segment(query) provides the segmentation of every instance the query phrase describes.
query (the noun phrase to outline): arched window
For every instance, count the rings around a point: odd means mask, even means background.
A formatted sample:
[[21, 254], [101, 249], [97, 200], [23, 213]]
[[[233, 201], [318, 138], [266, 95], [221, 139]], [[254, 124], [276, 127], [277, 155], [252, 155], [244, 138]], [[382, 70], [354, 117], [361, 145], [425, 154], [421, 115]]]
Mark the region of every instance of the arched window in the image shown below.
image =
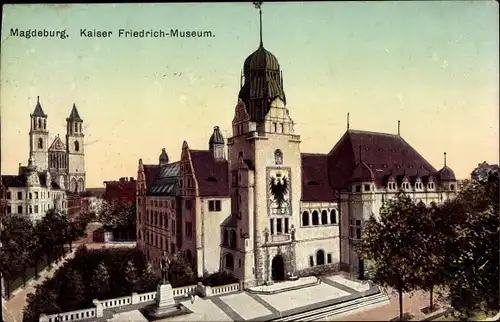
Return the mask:
[[230, 241], [229, 246], [233, 248], [236, 248], [236, 232], [233, 230], [231, 230], [230, 233]]
[[76, 123], [74, 123], [74, 131], [77, 132], [78, 132], [78, 124]]
[[337, 222], [337, 216], [335, 208], [334, 210], [333, 208], [330, 212], [330, 223], [332, 224], [336, 224]]
[[328, 214], [326, 210], [323, 210], [321, 214], [321, 224], [324, 225], [328, 224]]
[[316, 265], [324, 265], [325, 263], [325, 255], [324, 251], [320, 249], [320, 250], [317, 251], [316, 256]]
[[275, 150], [274, 154], [275, 158], [275, 165], [282, 165], [283, 163], [283, 155], [282, 151], [278, 149], [279, 150]]
[[42, 138], [38, 138], [38, 144], [37, 144], [39, 149], [43, 149], [43, 140]]
[[42, 125], [42, 119], [38, 119], [38, 129], [42, 129], [43, 128]]
[[78, 141], [74, 141], [74, 149], [77, 153], [79, 150], [79, 142]]
[[234, 259], [232, 255], [233, 254], [227, 253], [225, 256], [225, 261], [224, 259], [225, 264], [225, 268], [228, 269], [232, 270], [234, 267]]
[[313, 226], [319, 225], [319, 216], [318, 211], [314, 210], [312, 214], [312, 225], [315, 225]]
[[228, 246], [229, 240], [228, 232], [227, 229], [224, 229], [223, 232], [223, 240], [222, 242], [223, 246]]
[[309, 226], [309, 212], [305, 211], [302, 214], [302, 226]]
[[43, 120], [43, 128], [46, 129], [46, 120]]

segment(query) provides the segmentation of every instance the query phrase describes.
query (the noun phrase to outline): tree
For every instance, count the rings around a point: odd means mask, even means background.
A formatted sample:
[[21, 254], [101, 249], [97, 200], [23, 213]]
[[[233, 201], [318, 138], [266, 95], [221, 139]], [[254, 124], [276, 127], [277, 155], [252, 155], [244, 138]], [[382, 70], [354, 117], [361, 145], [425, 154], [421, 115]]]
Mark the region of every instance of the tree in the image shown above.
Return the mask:
[[373, 214], [366, 222], [362, 241], [358, 251], [359, 256], [365, 260], [370, 260], [374, 266], [375, 272], [374, 281], [385, 287], [390, 287], [396, 290], [399, 296], [399, 308], [400, 314], [399, 318], [403, 321], [403, 293], [413, 291], [416, 287], [415, 283], [416, 279], [415, 267], [414, 262], [419, 256], [419, 251], [415, 245], [419, 245], [420, 234], [418, 225], [420, 220], [416, 219], [418, 215], [418, 209], [414, 202], [405, 194], [399, 193], [394, 200], [389, 200], [386, 205], [381, 207], [379, 221]]
[[146, 292], [152, 290], [154, 290], [156, 286], [157, 286], [160, 280], [158, 277], [155, 273], [151, 264], [148, 264], [139, 279], [139, 287], [141, 292]]
[[188, 262], [185, 257], [181, 253], [177, 253], [172, 257], [170, 265], [168, 275], [169, 282], [171, 283], [172, 287], [179, 287], [189, 285], [196, 283], [196, 276]]
[[40, 314], [52, 314], [61, 313], [62, 311], [58, 304], [57, 297], [58, 297], [57, 293], [53, 290], [49, 288], [37, 288], [34, 295], [32, 292], [27, 295], [27, 303], [24, 308], [23, 315], [23, 321], [38, 321]]
[[119, 200], [121, 201], [108, 202], [104, 203], [101, 209], [101, 213], [99, 217], [100, 221], [107, 227], [119, 232], [124, 231], [128, 235], [132, 234], [132, 237], [134, 237], [135, 230], [136, 214], [135, 203]]
[[129, 260], [126, 265], [125, 272], [125, 277], [129, 285], [130, 290], [133, 291], [137, 291], [138, 279], [137, 269], [136, 268], [133, 262]]
[[445, 262], [447, 259], [447, 250], [450, 233], [450, 218], [449, 213], [444, 206], [440, 207], [434, 204], [427, 208], [422, 202], [417, 205], [417, 215], [416, 219], [420, 221], [420, 237], [416, 241], [419, 245], [415, 244], [417, 257], [414, 262], [416, 279], [415, 283], [420, 288], [430, 293], [430, 300], [428, 310], [430, 313], [435, 309], [433, 300], [434, 288], [445, 283]]
[[110, 276], [107, 267], [101, 262], [94, 271], [94, 273], [92, 277], [91, 286], [92, 291], [96, 294], [96, 297], [100, 299], [105, 298], [109, 294], [110, 288]]
[[490, 165], [485, 161], [482, 163], [478, 164], [478, 168], [477, 166], [472, 172], [471, 175], [471, 179], [474, 180], [481, 182], [485, 182], [489, 180], [488, 179], [491, 173], [498, 173], [499, 169], [499, 165]]
[[500, 229], [499, 222], [500, 218], [498, 205], [499, 191], [499, 183], [498, 172], [492, 171], [487, 178], [465, 181], [456, 199], [448, 205], [449, 214], [457, 219], [452, 226], [452, 234], [449, 239], [449, 246], [447, 250], [446, 271], [450, 302], [462, 318], [466, 319], [480, 311], [486, 312], [499, 310], [499, 241]]
[[65, 311], [70, 311], [79, 309], [85, 300], [86, 289], [81, 275], [76, 269], [68, 268], [65, 273], [65, 275], [59, 290], [59, 302]]

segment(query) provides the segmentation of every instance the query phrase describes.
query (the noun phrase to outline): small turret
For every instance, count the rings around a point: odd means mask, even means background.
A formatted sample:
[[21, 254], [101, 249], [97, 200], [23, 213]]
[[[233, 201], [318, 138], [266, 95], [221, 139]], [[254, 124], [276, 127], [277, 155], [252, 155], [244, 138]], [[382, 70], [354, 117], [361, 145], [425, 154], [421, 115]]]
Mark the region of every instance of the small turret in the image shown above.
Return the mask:
[[224, 160], [225, 158], [225, 143], [224, 138], [222, 135], [218, 126], [215, 126], [212, 134], [209, 140], [209, 149], [212, 153], [214, 158], [217, 160]]
[[[162, 148], [162, 151], [159, 157], [159, 163], [160, 167], [166, 166], [169, 162], [169, 158], [166, 152], [166, 149], [164, 148]], [[142, 164], [142, 159], [141, 162]]]

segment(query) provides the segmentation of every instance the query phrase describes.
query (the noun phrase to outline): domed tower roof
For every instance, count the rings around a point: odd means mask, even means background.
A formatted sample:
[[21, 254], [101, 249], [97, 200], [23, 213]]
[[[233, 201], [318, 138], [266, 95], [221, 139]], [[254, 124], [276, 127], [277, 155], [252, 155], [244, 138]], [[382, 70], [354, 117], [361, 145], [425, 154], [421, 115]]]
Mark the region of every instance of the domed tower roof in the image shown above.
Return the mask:
[[160, 166], [163, 166], [169, 163], [169, 158], [166, 152], [166, 149], [164, 148], [162, 148], [162, 151], [159, 157], [159, 160]]
[[272, 53], [265, 49], [262, 40], [262, 13], [259, 3], [258, 7], [260, 15], [260, 44], [257, 50], [247, 57], [243, 67], [244, 83], [240, 90], [238, 97], [244, 102], [251, 121], [256, 122], [263, 121], [269, 111], [271, 102], [278, 98], [286, 103], [286, 99], [283, 87], [283, 80], [278, 60]]
[[444, 153], [444, 167], [440, 170], [438, 172], [438, 176], [440, 181], [455, 181], [456, 179], [454, 172], [451, 168], [447, 166], [446, 153]]
[[219, 127], [220, 126], [215, 126], [212, 134], [209, 140], [209, 147], [212, 148], [214, 144], [225, 144], [224, 138], [221, 133]]

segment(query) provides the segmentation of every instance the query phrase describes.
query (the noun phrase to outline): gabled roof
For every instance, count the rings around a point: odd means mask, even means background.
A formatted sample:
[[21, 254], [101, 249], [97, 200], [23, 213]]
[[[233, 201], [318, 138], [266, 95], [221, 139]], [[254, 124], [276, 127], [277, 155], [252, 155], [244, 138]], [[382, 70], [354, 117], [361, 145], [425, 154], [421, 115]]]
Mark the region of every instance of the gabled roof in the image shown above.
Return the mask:
[[349, 178], [354, 169], [360, 162], [364, 162], [371, 170], [375, 178], [377, 185], [383, 186], [388, 177], [391, 173], [396, 178], [405, 174], [408, 176], [416, 176], [417, 171], [421, 177], [435, 174], [437, 170], [400, 136], [392, 134], [353, 130], [348, 130], [329, 153], [328, 158], [329, 177], [331, 186], [336, 190], [346, 189], [349, 181]]
[[58, 135], [54, 140], [49, 149], [49, 151], [66, 151], [66, 147]]
[[47, 115], [45, 114], [39, 101], [39, 95], [37, 98], [37, 103], [33, 112], [31, 115], [35, 117], [47, 117]]
[[151, 184], [147, 191], [147, 195], [154, 196], [178, 196], [180, 192], [179, 190], [180, 168], [180, 162], [178, 161], [166, 165], [159, 168], [159, 170], [154, 180]]
[[327, 154], [315, 154], [301, 153], [302, 179], [302, 194], [301, 201], [333, 201], [335, 197], [334, 191], [330, 186], [328, 181]]
[[82, 122], [83, 121], [80, 117], [77, 109], [75, 104], [74, 104], [71, 111], [69, 118], [66, 120]]
[[199, 189], [199, 197], [229, 197], [230, 195], [229, 191], [228, 168], [228, 164], [227, 160], [216, 160], [211, 152], [207, 150], [190, 150], [191, 158], [194, 170], [194, 174], [198, 183]]

